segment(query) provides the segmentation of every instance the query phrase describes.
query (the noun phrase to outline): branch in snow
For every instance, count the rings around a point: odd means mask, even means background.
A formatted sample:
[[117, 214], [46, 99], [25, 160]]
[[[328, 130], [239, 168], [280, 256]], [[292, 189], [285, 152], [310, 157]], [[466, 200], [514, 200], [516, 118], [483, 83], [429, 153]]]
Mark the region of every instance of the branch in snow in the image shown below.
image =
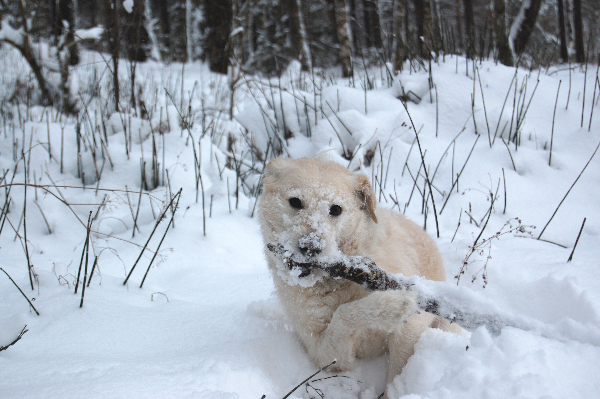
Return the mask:
[[20, 333], [14, 341], [5, 346], [0, 346], [0, 351], [3, 351], [16, 344], [28, 330], [27, 329], [27, 325], [25, 325]]

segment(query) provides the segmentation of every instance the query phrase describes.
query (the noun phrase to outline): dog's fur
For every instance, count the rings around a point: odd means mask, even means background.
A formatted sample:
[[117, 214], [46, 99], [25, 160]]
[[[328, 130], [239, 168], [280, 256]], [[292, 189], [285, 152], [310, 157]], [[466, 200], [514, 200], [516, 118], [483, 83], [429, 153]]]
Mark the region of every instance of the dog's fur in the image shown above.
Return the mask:
[[[370, 258], [380, 267], [392, 273], [401, 273], [406, 276], [419, 275], [432, 280], [445, 281], [445, 272], [442, 260], [436, 245], [423, 229], [403, 216], [390, 210], [376, 207], [375, 195], [366, 176], [353, 174], [337, 163], [318, 158], [297, 160], [278, 158], [270, 161], [266, 168], [263, 181], [264, 191], [259, 204], [258, 212], [264, 241], [290, 243], [300, 252], [298, 241], [309, 234], [319, 237], [325, 245], [320, 256], [334, 255], [339, 252], [351, 256], [359, 255]], [[317, 366], [322, 367], [337, 359], [334, 371], [351, 369], [356, 358], [370, 358], [389, 351], [390, 357], [388, 384], [398, 375], [412, 354], [419, 336], [427, 327], [437, 327], [448, 330], [456, 328], [443, 320], [425, 312], [418, 313], [414, 296], [406, 291], [391, 291], [367, 293], [358, 284], [345, 280], [336, 280], [325, 277], [308, 287], [287, 283], [277, 259], [271, 252], [265, 251], [273, 277], [277, 294], [289, 318], [310, 356]], [[330, 216], [331, 205], [342, 206], [340, 216]], [[297, 209], [290, 205], [289, 198], [299, 198], [303, 209]]]

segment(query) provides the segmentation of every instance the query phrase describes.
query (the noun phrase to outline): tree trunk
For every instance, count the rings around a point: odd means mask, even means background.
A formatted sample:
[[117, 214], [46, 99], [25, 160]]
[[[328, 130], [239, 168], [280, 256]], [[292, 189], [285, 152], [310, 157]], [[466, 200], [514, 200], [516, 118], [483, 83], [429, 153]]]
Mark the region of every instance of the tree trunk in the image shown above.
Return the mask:
[[119, 113], [119, 103], [120, 93], [118, 72], [119, 56], [119, 45], [120, 41], [118, 16], [119, 4], [119, 0], [105, 0], [105, 16], [106, 20], [105, 27], [106, 37], [108, 41], [108, 48], [110, 55], [111, 53], [113, 68], [112, 67], [113, 79], [113, 86], [115, 106], [115, 110]]
[[352, 44], [354, 52], [357, 52], [361, 45], [360, 42], [360, 38], [359, 34], [360, 28], [358, 22], [356, 4], [356, 0], [348, 0], [349, 10], [348, 16], [349, 20], [350, 31], [349, 33], [351, 37]]
[[566, 33], [565, 24], [564, 3], [563, 0], [558, 0], [558, 16], [559, 32], [560, 52], [561, 60], [564, 62], [568, 62], [569, 58]]
[[462, 12], [462, 8], [460, 4], [460, 0], [456, 0], [456, 21], [457, 27], [458, 33], [457, 31], [458, 47], [463, 50], [463, 36], [462, 21], [461, 16]]
[[466, 50], [466, 54], [468, 58], [473, 58], [475, 54], [475, 36], [474, 21], [473, 4], [473, 0], [464, 0], [465, 26]]
[[299, 0], [286, 0], [287, 9], [289, 14], [290, 28], [290, 36], [293, 54], [295, 58], [299, 60], [302, 66], [302, 70], [306, 71], [310, 70], [311, 62], [307, 41], [303, 15]]
[[416, 17], [417, 33], [417, 48], [418, 52], [423, 59], [429, 59], [431, 56], [431, 51], [433, 50], [432, 35], [432, 27], [433, 25], [431, 9], [431, 4], [429, 0], [414, 0]]
[[[64, 41], [63, 46], [68, 49], [69, 56], [68, 65], [74, 66], [78, 64], [80, 58], [77, 44], [75, 42], [75, 23], [73, 9], [73, 4], [72, 0], [59, 0], [58, 5], [56, 25], [58, 35], [60, 36], [64, 35], [63, 39]], [[64, 21], [67, 21], [68, 27], [64, 26]]]
[[495, 21], [494, 28], [496, 41], [496, 45], [498, 52], [498, 59], [503, 65], [510, 66], [514, 66], [514, 56], [512, 48], [510, 46], [510, 42], [508, 38], [505, 11], [505, 0], [494, 0], [494, 11]]
[[232, 0], [206, 0], [204, 3], [205, 19], [207, 26], [207, 32], [205, 42], [205, 50], [211, 71], [223, 74], [227, 74], [229, 62], [229, 53], [230, 49], [229, 42], [229, 36], [231, 32], [233, 14], [232, 11]]
[[364, 11], [363, 15], [364, 19], [364, 29], [366, 34], [367, 44], [368, 47], [374, 47], [378, 49], [382, 48], [383, 44], [381, 34], [381, 28], [379, 15], [378, 10], [377, 0], [363, 0], [363, 5]]
[[400, 72], [403, 68], [403, 63], [406, 58], [406, 42], [404, 36], [405, 7], [406, 0], [395, 0], [393, 22], [394, 20], [394, 69]]
[[518, 14], [511, 28], [511, 38], [515, 54], [519, 55], [524, 51], [530, 36], [534, 29], [542, 1], [540, 0], [527, 0], [524, 1]]
[[585, 56], [584, 41], [583, 28], [582, 17], [581, 0], [573, 0], [573, 12], [575, 36], [575, 41], [576, 61], [580, 63], [585, 62]]
[[347, 14], [345, 0], [335, 0], [335, 6], [337, 30], [337, 37], [339, 41], [339, 56], [342, 67], [342, 77], [351, 77], [353, 72], [352, 67], [351, 49], [350, 40], [347, 23]]
[[440, 11], [438, 5], [438, 0], [431, 0], [430, 4], [431, 10], [431, 32], [433, 44], [433, 49], [438, 55], [441, 49], [446, 53], [446, 49], [442, 38], [442, 27], [440, 19]]

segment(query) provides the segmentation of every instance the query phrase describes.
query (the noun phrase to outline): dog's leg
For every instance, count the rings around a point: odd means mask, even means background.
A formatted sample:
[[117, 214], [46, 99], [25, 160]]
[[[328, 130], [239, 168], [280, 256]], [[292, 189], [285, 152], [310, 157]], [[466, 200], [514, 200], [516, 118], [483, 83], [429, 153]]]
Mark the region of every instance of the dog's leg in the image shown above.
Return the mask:
[[390, 360], [387, 384], [391, 383], [396, 376], [400, 374], [402, 370], [414, 352], [414, 347], [422, 333], [428, 328], [436, 317], [426, 312], [422, 312], [412, 317], [405, 323], [400, 326], [388, 336], [388, 347]]
[[340, 305], [335, 311], [326, 329], [318, 334], [307, 334], [301, 337], [309, 353], [317, 365], [322, 367], [330, 363], [333, 359], [337, 359], [336, 370], [346, 370], [352, 368], [357, 352], [361, 350], [358, 346], [370, 338], [365, 336], [368, 332], [378, 331], [386, 335], [398, 329], [406, 320], [417, 312], [417, 306], [413, 295], [404, 291], [373, 292], [362, 299]]

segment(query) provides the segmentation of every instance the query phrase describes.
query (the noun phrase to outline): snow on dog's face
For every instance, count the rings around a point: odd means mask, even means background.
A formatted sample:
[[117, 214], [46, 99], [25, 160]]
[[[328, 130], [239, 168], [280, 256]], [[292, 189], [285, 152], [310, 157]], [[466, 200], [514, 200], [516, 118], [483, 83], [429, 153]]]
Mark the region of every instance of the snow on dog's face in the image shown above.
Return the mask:
[[[348, 255], [355, 255], [357, 242], [365, 242], [357, 238], [369, 232], [369, 226], [377, 222], [375, 214], [375, 200], [371, 186], [365, 176], [352, 174], [340, 165], [333, 162], [320, 159], [300, 159], [296, 160], [279, 158], [270, 161], [266, 168], [263, 183], [263, 193], [259, 206], [259, 215], [263, 236], [265, 243], [276, 242], [293, 252], [321, 258], [334, 257], [341, 252]], [[321, 276], [314, 271], [301, 285], [312, 284]], [[280, 270], [288, 274], [299, 274], [299, 271]], [[300, 283], [296, 278], [294, 283]]]

